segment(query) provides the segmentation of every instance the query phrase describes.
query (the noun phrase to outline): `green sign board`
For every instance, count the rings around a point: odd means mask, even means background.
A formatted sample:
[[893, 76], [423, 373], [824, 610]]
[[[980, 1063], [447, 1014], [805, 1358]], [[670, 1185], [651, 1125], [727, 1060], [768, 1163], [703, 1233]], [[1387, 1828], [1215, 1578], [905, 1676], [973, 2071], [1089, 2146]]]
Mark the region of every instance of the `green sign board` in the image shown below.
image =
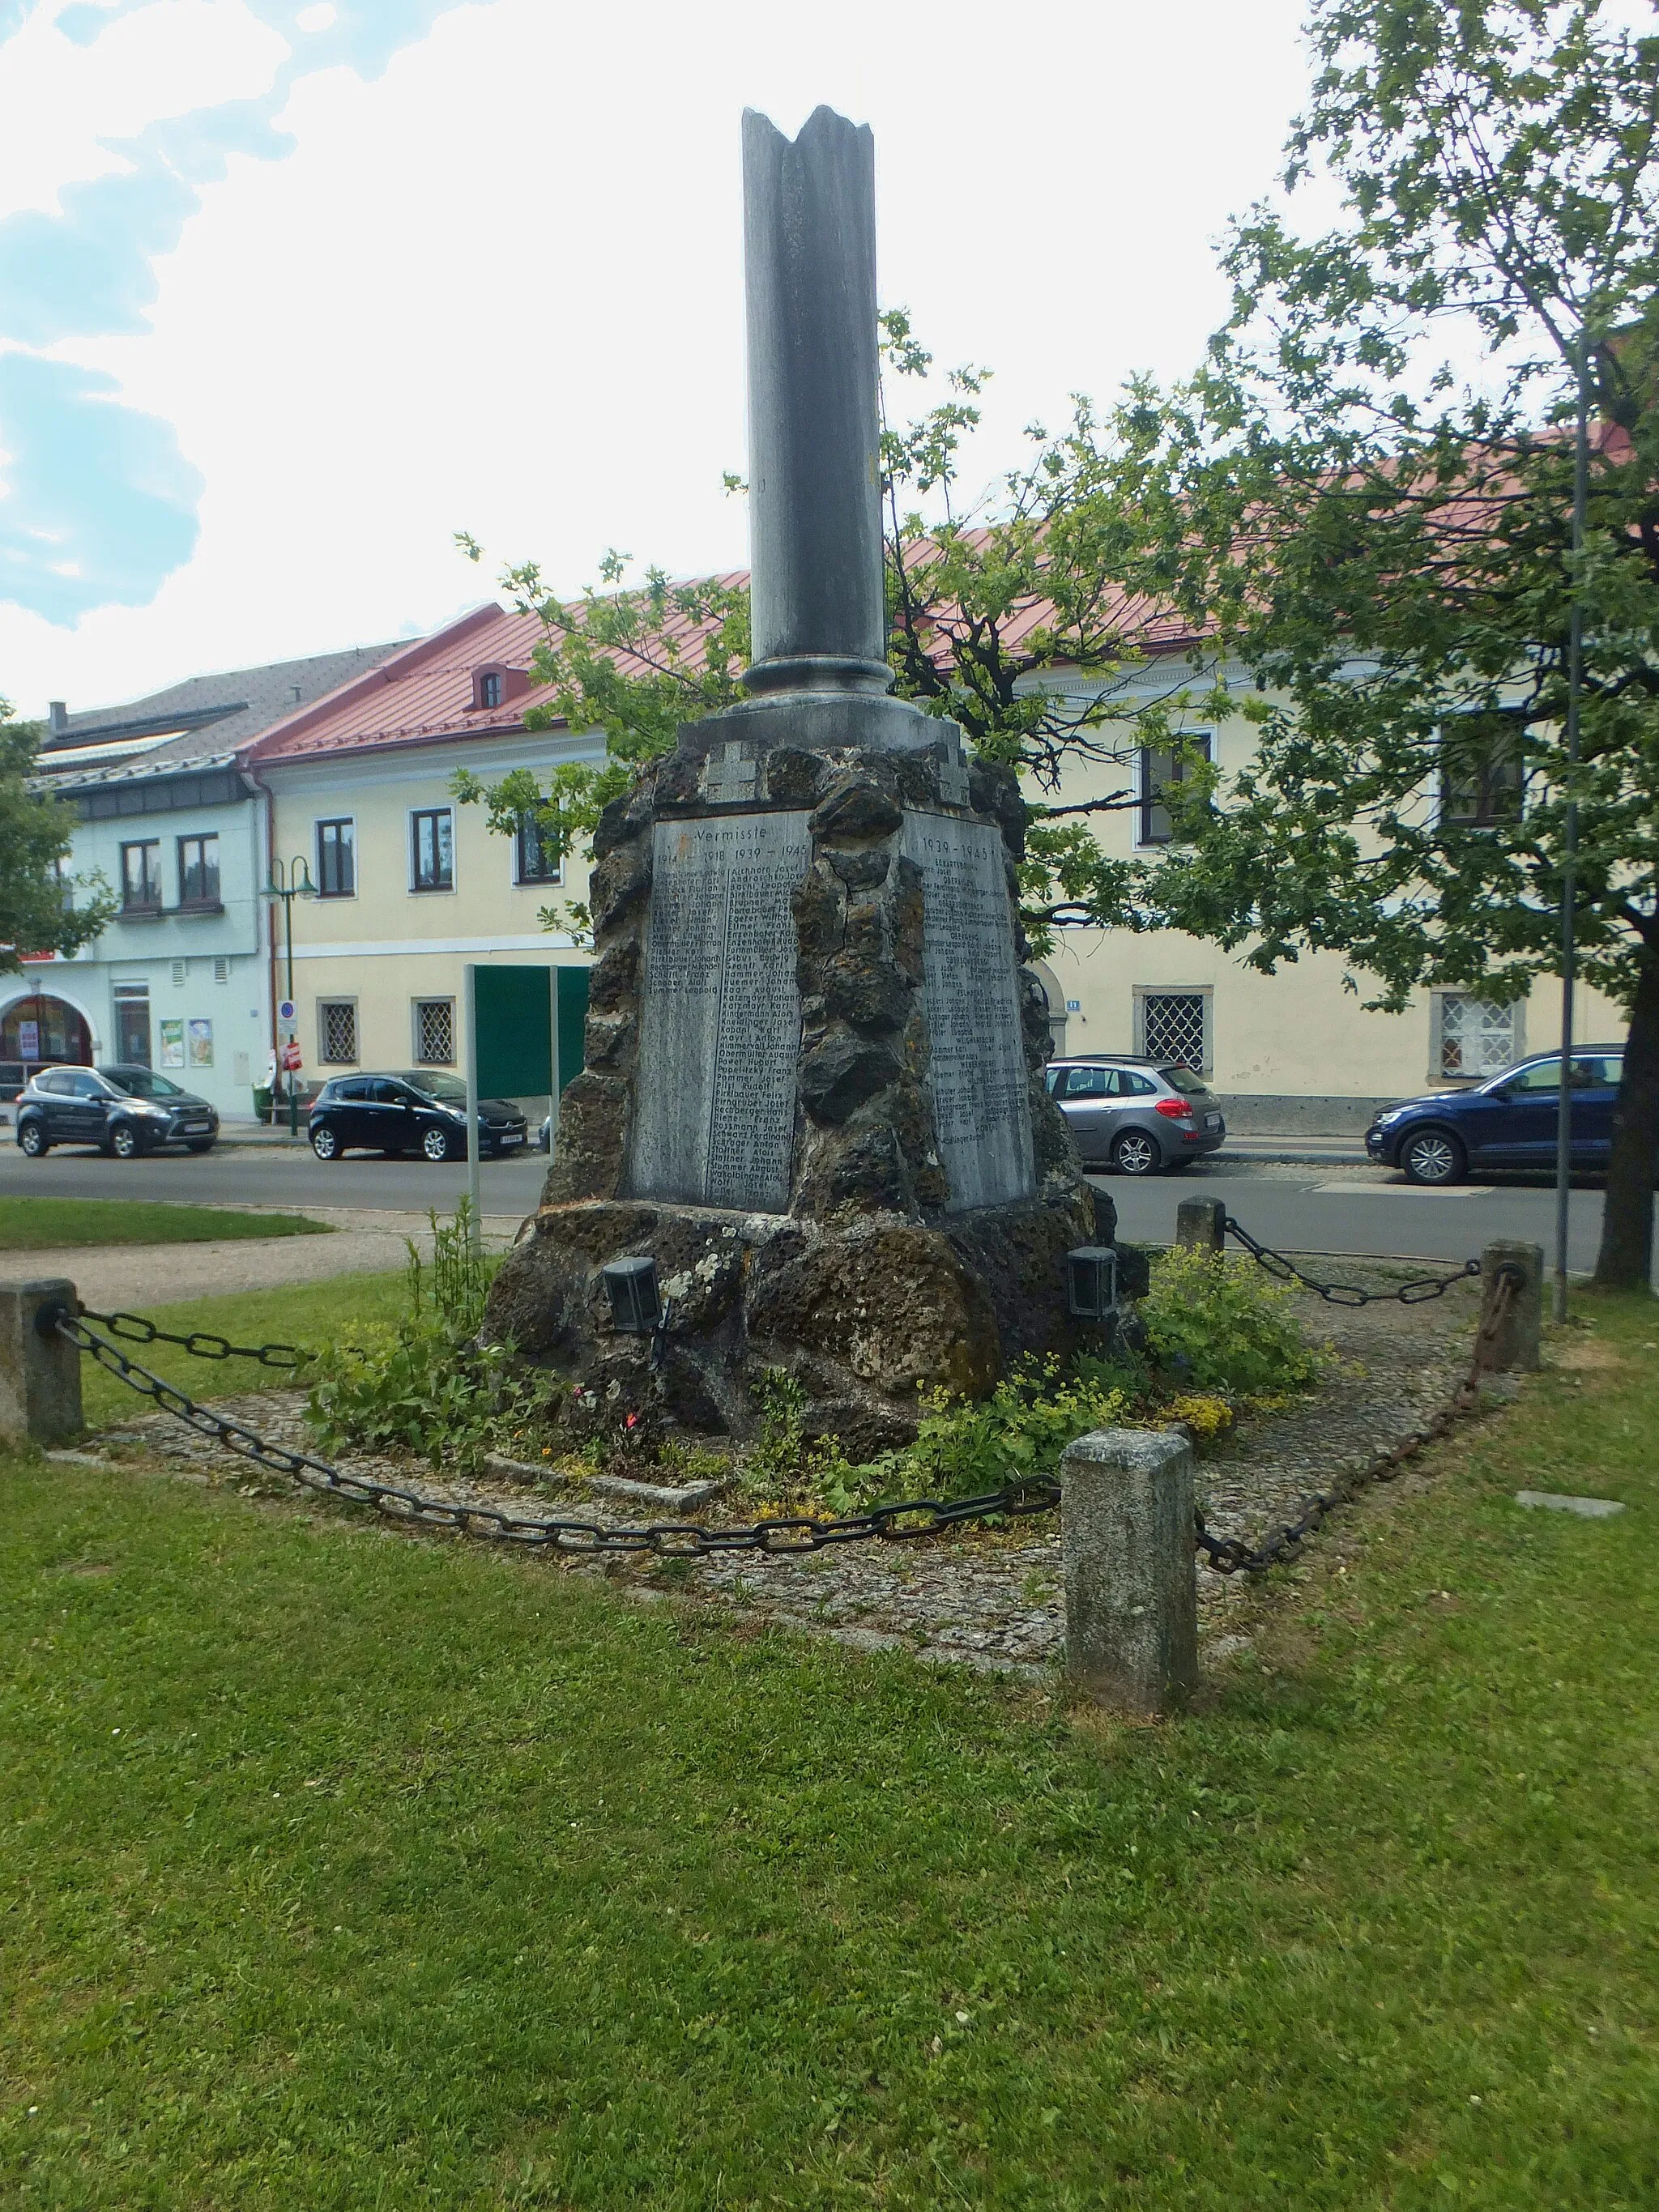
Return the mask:
[[563, 1090], [582, 1066], [589, 973], [587, 967], [542, 964], [476, 966], [474, 974], [478, 1095], [511, 1098], [544, 1097]]

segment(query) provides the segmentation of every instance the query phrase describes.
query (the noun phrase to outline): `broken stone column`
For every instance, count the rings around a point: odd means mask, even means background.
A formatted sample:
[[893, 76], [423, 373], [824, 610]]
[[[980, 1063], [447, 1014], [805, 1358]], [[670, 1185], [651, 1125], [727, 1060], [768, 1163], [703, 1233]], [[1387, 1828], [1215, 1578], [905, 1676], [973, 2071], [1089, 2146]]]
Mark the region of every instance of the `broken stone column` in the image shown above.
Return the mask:
[[[1021, 1354], [1083, 1348], [1066, 1308], [1066, 1250], [1112, 1239], [1115, 1211], [1094, 1194], [1042, 1078], [1048, 1018], [1018, 919], [1016, 866], [1024, 854], [1024, 811], [1012, 769], [964, 759], [957, 726], [890, 695], [878, 499], [872, 148], [870, 134], [821, 107], [792, 144], [758, 115], [744, 120], [755, 659], [736, 705], [680, 729], [674, 754], [648, 765], [599, 823], [589, 896], [595, 943], [584, 1071], [566, 1091], [541, 1211], [491, 1289], [485, 1327], [577, 1385], [566, 1417], [605, 1425], [623, 1409], [701, 1433], [748, 1434], [761, 1376], [782, 1367], [804, 1389], [809, 1431], [836, 1434], [859, 1457], [914, 1436], [924, 1388], [984, 1393]], [[599, 1273], [613, 1258], [650, 1255], [672, 1317], [655, 1350], [613, 1328]]]

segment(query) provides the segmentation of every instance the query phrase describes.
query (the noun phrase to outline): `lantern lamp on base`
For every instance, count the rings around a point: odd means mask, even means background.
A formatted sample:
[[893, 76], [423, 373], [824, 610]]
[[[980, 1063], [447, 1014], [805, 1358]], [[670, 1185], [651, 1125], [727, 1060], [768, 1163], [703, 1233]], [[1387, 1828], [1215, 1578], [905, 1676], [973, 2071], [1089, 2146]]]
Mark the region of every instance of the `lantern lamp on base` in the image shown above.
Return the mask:
[[1118, 1307], [1117, 1252], [1110, 1246], [1076, 1247], [1066, 1253], [1067, 1311], [1073, 1318], [1104, 1323], [1111, 1319]]

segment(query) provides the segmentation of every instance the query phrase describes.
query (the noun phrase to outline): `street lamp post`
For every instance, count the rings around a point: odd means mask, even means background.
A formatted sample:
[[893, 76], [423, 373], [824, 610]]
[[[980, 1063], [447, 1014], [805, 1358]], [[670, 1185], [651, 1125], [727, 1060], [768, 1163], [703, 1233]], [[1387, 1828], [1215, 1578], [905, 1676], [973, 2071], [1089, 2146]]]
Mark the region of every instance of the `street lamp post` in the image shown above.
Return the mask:
[[[292, 927], [292, 907], [295, 897], [310, 898], [317, 896], [304, 855], [296, 855], [286, 867], [280, 858], [272, 861], [270, 879], [261, 896], [269, 900], [281, 900], [283, 904], [286, 957], [286, 1000], [290, 1005], [295, 1004]], [[283, 1068], [289, 1097], [290, 1135], [297, 1139], [297, 1089], [293, 1080], [294, 1071]]]
[[1583, 610], [1581, 568], [1585, 538], [1588, 469], [1589, 335], [1587, 325], [1580, 331], [1577, 359], [1571, 540], [1574, 562], [1569, 635], [1566, 716], [1565, 804], [1561, 939], [1562, 997], [1560, 1069], [1557, 1126], [1555, 1255], [1553, 1316], [1559, 1324], [1567, 1318], [1571, 1174], [1571, 1074], [1577, 954], [1577, 772], [1580, 753], [1580, 702], [1583, 682]]

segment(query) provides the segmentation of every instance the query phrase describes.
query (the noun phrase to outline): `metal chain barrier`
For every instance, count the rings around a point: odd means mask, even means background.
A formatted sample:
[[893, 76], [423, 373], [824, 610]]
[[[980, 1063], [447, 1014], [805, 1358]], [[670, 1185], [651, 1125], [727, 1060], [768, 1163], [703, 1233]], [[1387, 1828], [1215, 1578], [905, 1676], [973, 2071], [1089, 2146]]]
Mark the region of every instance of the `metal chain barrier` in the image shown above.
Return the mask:
[[[1060, 1500], [1060, 1485], [1047, 1478], [1019, 1481], [995, 1492], [954, 1500], [919, 1499], [878, 1505], [862, 1514], [840, 1517], [775, 1516], [741, 1527], [706, 1528], [691, 1522], [617, 1527], [591, 1521], [526, 1517], [494, 1506], [444, 1501], [340, 1470], [316, 1456], [272, 1443], [242, 1425], [219, 1415], [141, 1366], [86, 1325], [106, 1317], [64, 1311], [54, 1322], [58, 1334], [141, 1395], [208, 1438], [269, 1471], [283, 1474], [311, 1490], [373, 1508], [398, 1521], [530, 1547], [600, 1555], [649, 1553], [666, 1557], [752, 1553], [771, 1558], [814, 1553], [832, 1546], [872, 1539], [899, 1542], [932, 1535], [964, 1522], [1029, 1516], [1053, 1510]], [[157, 1332], [163, 1340], [189, 1345], [189, 1340]]]
[[[1195, 1515], [1196, 1541], [1206, 1565], [1220, 1574], [1263, 1571], [1290, 1557], [1336, 1508], [1350, 1503], [1371, 1484], [1392, 1480], [1407, 1462], [1450, 1431], [1459, 1419], [1479, 1407], [1480, 1377], [1487, 1370], [1493, 1346], [1524, 1279], [1518, 1269], [1504, 1267], [1495, 1275], [1492, 1299], [1478, 1330], [1469, 1370], [1449, 1401], [1423, 1430], [1404, 1438], [1328, 1491], [1317, 1492], [1302, 1504], [1294, 1520], [1274, 1529], [1254, 1547], [1237, 1538], [1219, 1538], [1207, 1530], [1201, 1510]], [[1441, 1291], [1480, 1267], [1478, 1261], [1440, 1285]]]
[[1258, 1242], [1230, 1213], [1225, 1219], [1225, 1232], [1234, 1237], [1265, 1271], [1280, 1281], [1293, 1281], [1319, 1296], [1327, 1304], [1358, 1308], [1375, 1302], [1397, 1302], [1408, 1306], [1441, 1297], [1449, 1288], [1480, 1273], [1480, 1261], [1474, 1258], [1443, 1277], [1417, 1277], [1390, 1290], [1369, 1291], [1357, 1285], [1324, 1282], [1304, 1273], [1287, 1256]]
[[[1058, 1482], [1036, 1477], [963, 1500], [917, 1499], [877, 1506], [862, 1514], [839, 1517], [777, 1516], [740, 1527], [709, 1529], [688, 1522], [617, 1527], [596, 1522], [521, 1516], [494, 1506], [454, 1504], [347, 1473], [313, 1455], [279, 1446], [201, 1405], [94, 1334], [88, 1322], [129, 1342], [167, 1342], [207, 1359], [245, 1358], [270, 1369], [296, 1370], [316, 1355], [292, 1346], [238, 1346], [215, 1332], [169, 1333], [137, 1314], [100, 1314], [82, 1305], [55, 1322], [59, 1334], [161, 1409], [240, 1456], [308, 1487], [409, 1522], [496, 1540], [568, 1552], [702, 1557], [734, 1552], [785, 1557], [863, 1540], [910, 1540], [970, 1522], [1029, 1516], [1053, 1510], [1061, 1500]], [[1478, 1405], [1480, 1378], [1522, 1279], [1516, 1269], [1498, 1272], [1491, 1304], [1479, 1330], [1469, 1371], [1451, 1399], [1431, 1423], [1332, 1488], [1310, 1496], [1294, 1517], [1255, 1544], [1214, 1535], [1197, 1513], [1194, 1540], [1206, 1564], [1218, 1573], [1261, 1572], [1290, 1557], [1334, 1511], [1373, 1483], [1385, 1480]], [[1387, 1292], [1310, 1278], [1286, 1256], [1259, 1243], [1230, 1214], [1224, 1228], [1266, 1271], [1279, 1280], [1295, 1281], [1332, 1304], [1358, 1307], [1374, 1302], [1422, 1303], [1481, 1273], [1477, 1259], [1442, 1277], [1414, 1279]]]
[[79, 1317], [100, 1325], [118, 1339], [143, 1345], [159, 1342], [177, 1346], [196, 1357], [219, 1361], [234, 1358], [246, 1359], [268, 1368], [285, 1370], [296, 1370], [310, 1363], [318, 1355], [303, 1348], [281, 1343], [256, 1347], [240, 1346], [216, 1332], [200, 1331], [181, 1335], [161, 1328], [142, 1316], [124, 1312], [106, 1315], [81, 1305], [77, 1309]]

